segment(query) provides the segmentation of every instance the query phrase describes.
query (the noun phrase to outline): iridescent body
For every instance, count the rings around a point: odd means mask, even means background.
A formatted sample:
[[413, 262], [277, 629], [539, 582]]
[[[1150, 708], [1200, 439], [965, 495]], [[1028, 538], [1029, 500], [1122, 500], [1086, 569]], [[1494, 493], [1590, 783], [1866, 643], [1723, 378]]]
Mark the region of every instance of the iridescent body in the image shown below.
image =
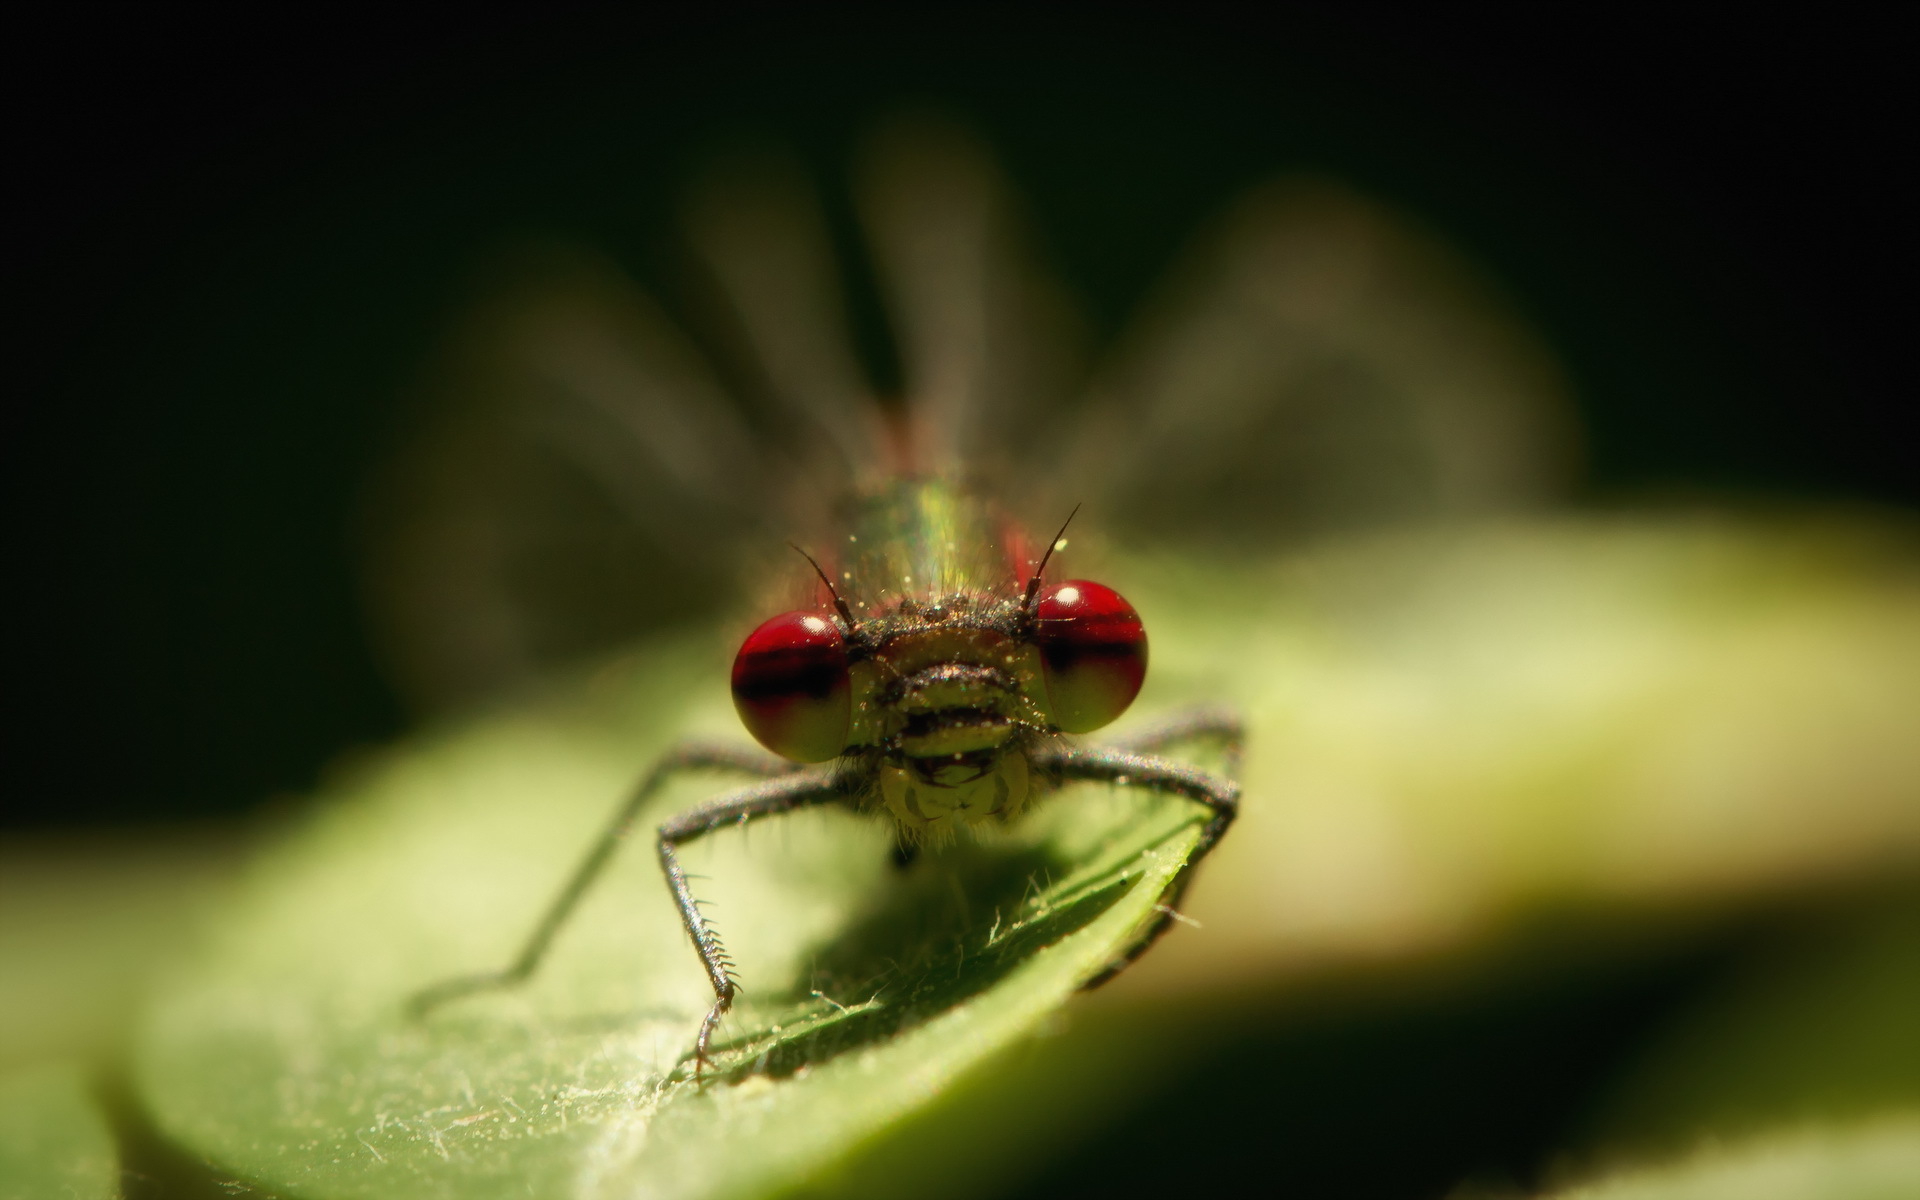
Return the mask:
[[1041, 665], [1021, 595], [1031, 563], [1015, 562], [1025, 551], [1024, 540], [957, 489], [939, 482], [904, 482], [863, 500], [842, 554], [836, 585], [859, 621], [851, 636], [852, 722], [847, 744], [848, 770], [878, 779], [862, 800], [885, 808], [906, 840], [943, 840], [966, 826], [1013, 819], [1033, 796], [1026, 754], [1051, 733]]

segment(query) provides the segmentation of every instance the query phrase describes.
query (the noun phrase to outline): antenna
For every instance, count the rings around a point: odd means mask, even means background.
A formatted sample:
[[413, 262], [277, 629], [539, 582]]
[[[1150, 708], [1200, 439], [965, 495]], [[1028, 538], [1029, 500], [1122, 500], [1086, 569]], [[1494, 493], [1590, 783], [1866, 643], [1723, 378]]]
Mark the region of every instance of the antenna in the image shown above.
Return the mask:
[[1077, 503], [1054, 537], [1049, 542], [1046, 550], [1027, 583], [1022, 603], [1023, 609], [1029, 610], [1033, 607], [1041, 582], [1043, 573], [1055, 549], [1060, 543], [1072, 521], [1082, 505]]
[[832, 581], [814, 558], [796, 544], [789, 542], [789, 546], [803, 557], [812, 567], [823, 584], [827, 587], [835, 608], [845, 624], [849, 633], [855, 628], [856, 622], [849, 607], [839, 594]]

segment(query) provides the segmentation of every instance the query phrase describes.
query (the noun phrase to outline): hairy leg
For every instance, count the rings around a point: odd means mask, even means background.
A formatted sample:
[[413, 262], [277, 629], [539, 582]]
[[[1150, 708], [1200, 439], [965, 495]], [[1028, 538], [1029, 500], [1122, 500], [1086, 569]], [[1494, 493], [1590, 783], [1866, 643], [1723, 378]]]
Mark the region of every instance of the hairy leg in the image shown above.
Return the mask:
[[1236, 711], [1218, 706], [1200, 706], [1173, 712], [1106, 744], [1111, 749], [1142, 754], [1159, 754], [1169, 747], [1195, 741], [1212, 741], [1222, 745], [1227, 756], [1226, 775], [1237, 778], [1244, 744], [1244, 721]]
[[676, 744], [659, 759], [617, 811], [596, 842], [549, 905], [513, 962], [504, 969], [449, 979], [425, 989], [411, 997], [407, 1008], [414, 1016], [422, 1016], [442, 1004], [469, 994], [520, 984], [534, 973], [562, 926], [623, 843], [635, 819], [665, 783], [678, 774], [691, 771], [722, 770], [771, 777], [801, 771], [799, 766], [756, 750], [691, 741]]
[[708, 1050], [713, 1031], [732, 1004], [738, 989], [732, 964], [715, 930], [701, 913], [674, 848], [713, 831], [743, 824], [764, 817], [838, 801], [845, 795], [832, 764], [801, 771], [734, 791], [684, 812], [661, 826], [658, 835], [658, 856], [686, 928], [717, 996], [701, 1025], [695, 1048], [696, 1075], [710, 1064]]
[[1174, 794], [1201, 805], [1210, 815], [1186, 864], [1161, 895], [1158, 915], [1123, 953], [1083, 986], [1091, 990], [1115, 976], [1140, 957], [1172, 924], [1175, 911], [1201, 860], [1214, 848], [1238, 814], [1239, 786], [1234, 780], [1142, 750], [1203, 738], [1217, 738], [1225, 742], [1230, 766], [1237, 769], [1244, 730], [1236, 714], [1210, 709], [1181, 714], [1129, 738], [1123, 748], [1073, 747], [1038, 756], [1033, 765], [1058, 782], [1091, 781]]

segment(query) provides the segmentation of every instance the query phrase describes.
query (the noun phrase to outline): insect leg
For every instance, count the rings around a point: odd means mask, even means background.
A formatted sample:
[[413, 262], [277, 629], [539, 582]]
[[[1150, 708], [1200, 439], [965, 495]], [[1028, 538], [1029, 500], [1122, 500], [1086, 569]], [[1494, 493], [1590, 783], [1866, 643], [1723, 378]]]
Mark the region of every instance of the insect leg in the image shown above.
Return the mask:
[[1171, 746], [1193, 741], [1213, 741], [1222, 745], [1226, 754], [1226, 774], [1237, 777], [1244, 741], [1244, 722], [1238, 712], [1221, 706], [1197, 706], [1175, 712], [1108, 744], [1113, 749], [1141, 754], [1156, 754]]
[[[1187, 862], [1160, 896], [1156, 917], [1126, 950], [1082, 986], [1088, 990], [1111, 979], [1142, 955], [1172, 924], [1175, 911], [1200, 861], [1213, 849], [1238, 813], [1239, 786], [1235, 781], [1171, 759], [1141, 753], [1098, 747], [1074, 747], [1038, 757], [1034, 765], [1058, 781], [1094, 781], [1171, 793], [1201, 804], [1211, 813]], [[1231, 728], [1237, 734], [1237, 720]]]
[[414, 994], [407, 1007], [416, 1018], [447, 1002], [472, 993], [510, 986], [526, 980], [537, 968], [562, 925], [622, 844], [638, 814], [669, 779], [682, 772], [698, 770], [730, 770], [764, 777], [800, 771], [800, 766], [756, 750], [687, 740], [672, 747], [656, 762], [604, 829], [599, 838], [548, 907], [514, 961], [505, 969], [446, 980]]
[[713, 1030], [732, 1004], [738, 988], [728, 956], [718, 936], [697, 905], [674, 848], [710, 832], [768, 816], [840, 800], [846, 795], [831, 764], [753, 785], [725, 794], [676, 816], [660, 827], [658, 834], [658, 857], [688, 932], [717, 996], [703, 1021], [696, 1041], [695, 1064], [696, 1075], [710, 1063], [708, 1049]]

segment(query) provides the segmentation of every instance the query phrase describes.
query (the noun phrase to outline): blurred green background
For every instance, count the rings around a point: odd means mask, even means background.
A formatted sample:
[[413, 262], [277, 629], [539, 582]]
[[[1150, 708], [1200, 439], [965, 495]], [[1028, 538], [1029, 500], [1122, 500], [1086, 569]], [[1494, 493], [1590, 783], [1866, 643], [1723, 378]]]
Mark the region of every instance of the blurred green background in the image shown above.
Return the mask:
[[[1681, 497], [1765, 508], [1840, 500], [1913, 509], [1920, 486], [1895, 408], [1911, 388], [1902, 303], [1914, 271], [1892, 31], [1855, 17], [1527, 19], [1346, 5], [1252, 18], [1131, 8], [1022, 16], [942, 10], [895, 18], [746, 11], [291, 24], [76, 8], [9, 36], [8, 158], [18, 205], [5, 250], [11, 390], [3, 475], [14, 560], [13, 727], [0, 817], [19, 894], [33, 894], [20, 862], [61, 870], [58, 848], [77, 832], [134, 833], [243, 814], [309, 788], [344, 753], [400, 735], [407, 720], [369, 651], [355, 592], [355, 508], [429, 347], [487, 253], [506, 237], [549, 231], [605, 249], [646, 282], [673, 276], [669, 219], [688, 166], [719, 138], [773, 136], [831, 169], [864, 122], [904, 100], [939, 102], [975, 121], [1022, 189], [1059, 271], [1109, 333], [1204, 215], [1278, 167], [1323, 167], [1418, 214], [1500, 278], [1572, 372], [1589, 439], [1584, 504], [1612, 508]], [[1034, 1196], [1230, 1180], [1279, 1154], [1301, 1195], [1436, 1196], [1473, 1171], [1493, 1190], [1535, 1176], [1608, 1088], [1627, 1095], [1611, 1112], [1658, 1111], [1614, 1071], [1689, 1014], [1769, 1004], [1804, 1024], [1787, 979], [1847, 939], [1896, 943], [1910, 900], [1876, 893], [1804, 899], [1641, 939], [1548, 913], [1469, 964], [1403, 965], [1382, 991], [1344, 980], [1270, 1008], [1208, 1016], [1208, 1040], [1119, 1126], [1030, 1185]], [[146, 857], [133, 855], [100, 909], [141, 904]], [[1197, 1166], [1180, 1147], [1241, 1146]], [[143, 936], [69, 912], [73, 929]], [[872, 298], [864, 315], [876, 357], [885, 351]]]

